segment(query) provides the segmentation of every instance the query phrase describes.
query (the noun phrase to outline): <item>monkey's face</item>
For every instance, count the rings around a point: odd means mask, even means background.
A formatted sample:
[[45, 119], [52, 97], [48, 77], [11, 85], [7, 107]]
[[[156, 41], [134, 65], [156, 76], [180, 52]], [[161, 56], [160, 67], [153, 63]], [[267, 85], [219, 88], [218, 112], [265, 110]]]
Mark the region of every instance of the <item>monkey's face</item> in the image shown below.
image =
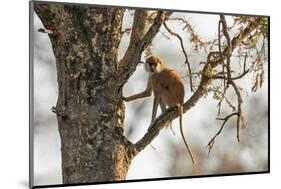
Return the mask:
[[147, 72], [152, 73], [159, 73], [161, 70], [161, 62], [155, 59], [155, 57], [151, 57], [153, 56], [149, 57], [150, 58], [146, 59], [145, 68]]

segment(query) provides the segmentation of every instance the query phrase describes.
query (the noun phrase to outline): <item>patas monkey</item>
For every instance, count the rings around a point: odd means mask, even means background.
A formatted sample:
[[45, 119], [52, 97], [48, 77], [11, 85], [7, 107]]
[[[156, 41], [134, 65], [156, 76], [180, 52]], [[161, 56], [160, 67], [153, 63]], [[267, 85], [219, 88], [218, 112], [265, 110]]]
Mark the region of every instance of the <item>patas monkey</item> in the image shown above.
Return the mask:
[[154, 93], [154, 97], [152, 114], [151, 123], [149, 129], [153, 125], [156, 117], [158, 105], [160, 104], [161, 109], [162, 113], [166, 110], [166, 106], [171, 107], [175, 106], [178, 108], [180, 117], [179, 122], [180, 120], [180, 132], [186, 147], [194, 165], [194, 159], [187, 143], [184, 136], [183, 131], [182, 121], [183, 113], [184, 91], [184, 87], [183, 82], [181, 78], [175, 71], [168, 68], [164, 66], [159, 58], [155, 56], [149, 56], [146, 60], [145, 64], [145, 68], [149, 75], [147, 86], [146, 90], [138, 94], [128, 97], [122, 97], [127, 102], [137, 99], [142, 98], [148, 97], [152, 95], [152, 91]]

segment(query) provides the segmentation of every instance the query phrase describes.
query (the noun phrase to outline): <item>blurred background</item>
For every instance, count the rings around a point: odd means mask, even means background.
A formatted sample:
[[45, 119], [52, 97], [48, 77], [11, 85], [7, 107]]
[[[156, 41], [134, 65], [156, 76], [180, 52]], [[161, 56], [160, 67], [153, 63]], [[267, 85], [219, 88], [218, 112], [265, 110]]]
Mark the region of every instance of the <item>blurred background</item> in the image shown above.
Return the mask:
[[[244, 77], [237, 83], [243, 88], [242, 95], [244, 99], [243, 110], [247, 127], [241, 131], [239, 144], [236, 138], [236, 119], [231, 119], [217, 138], [209, 157], [206, 145], [220, 128], [222, 122], [217, 120], [217, 102], [213, 97], [211, 93], [199, 101], [194, 108], [184, 114], [183, 122], [185, 135], [193, 152], [197, 163], [193, 165], [182, 141], [179, 130], [178, 118], [172, 122], [173, 130], [163, 129], [153, 142], [133, 160], [126, 179], [141, 179], [180, 176], [201, 175], [264, 171], [268, 170], [268, 68], [267, 61], [264, 66], [265, 72], [265, 81], [261, 89], [254, 93], [250, 92], [254, 77], [250, 74]], [[34, 20], [34, 177], [35, 185], [58, 184], [62, 183], [61, 172], [60, 141], [55, 113], [51, 113], [51, 107], [55, 106], [57, 98], [57, 81], [55, 60], [48, 35], [36, 31], [43, 27], [41, 22], [35, 13]], [[151, 51], [162, 59], [167, 66], [177, 71], [183, 78], [185, 82], [185, 101], [191, 96], [186, 66], [184, 65], [185, 59], [177, 39], [167, 33], [163, 27], [154, 39]], [[146, 132], [150, 122], [152, 103], [152, 98], [149, 98], [126, 103], [125, 135], [133, 142], [138, 141]], [[195, 30], [203, 41], [209, 41], [215, 39], [217, 35], [217, 24], [219, 19], [218, 15], [186, 13], [175, 13], [171, 16], [178, 16], [184, 18], [193, 24]], [[193, 47], [189, 42], [190, 36], [187, 32], [182, 30], [183, 26], [177, 22], [169, 22], [169, 27], [181, 35], [189, 56], [189, 60], [194, 71], [199, 71], [202, 66], [199, 62], [206, 61], [207, 53], [203, 51], [193, 52]], [[148, 75], [141, 64], [125, 86], [123, 92], [125, 97], [140, 92], [145, 89]], [[126, 10], [122, 29], [129, 28], [132, 24], [134, 11]], [[129, 35], [124, 34], [119, 49], [119, 59], [123, 56], [129, 41]], [[230, 110], [226, 106], [222, 106], [222, 117], [229, 114]], [[230, 26], [234, 19], [228, 15], [227, 21]], [[231, 101], [236, 102], [235, 94], [229, 94]], [[194, 83], [198, 84], [199, 80], [195, 78]]]

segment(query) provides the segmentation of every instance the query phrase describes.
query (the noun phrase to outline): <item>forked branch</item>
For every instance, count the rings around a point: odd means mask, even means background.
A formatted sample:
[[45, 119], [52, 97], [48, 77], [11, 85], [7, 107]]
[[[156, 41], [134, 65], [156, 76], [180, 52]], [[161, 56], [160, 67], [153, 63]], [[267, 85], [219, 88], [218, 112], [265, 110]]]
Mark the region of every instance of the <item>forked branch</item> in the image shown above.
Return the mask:
[[[220, 34], [220, 29], [218, 35], [219, 47], [220, 58], [224, 56], [226, 57], [226, 66], [222, 61], [223, 72], [223, 76], [214, 76], [212, 77], [216, 79], [218, 78], [222, 78], [224, 83], [223, 97], [220, 101], [218, 105], [219, 106], [219, 110], [218, 115], [220, 114], [220, 110], [221, 104], [223, 100], [227, 90], [229, 89], [229, 86], [232, 86], [237, 96], [237, 108], [235, 108], [236, 112], [230, 114], [223, 119], [218, 118], [224, 121], [220, 129], [210, 141], [207, 146], [208, 148], [208, 154], [210, 154], [211, 150], [213, 147], [215, 139], [221, 132], [221, 131], [228, 120], [231, 117], [235, 115], [237, 116], [236, 127], [237, 133], [237, 137], [238, 143], [240, 140], [240, 135], [239, 137], [240, 130], [240, 126], [242, 115], [242, 107], [241, 107], [243, 102], [241, 94], [239, 89], [234, 81], [236, 79], [238, 79], [244, 76], [250, 70], [245, 70], [246, 68], [246, 57], [248, 56], [245, 56], [244, 67], [244, 73], [236, 78], [232, 78], [231, 73], [231, 55], [233, 51], [232, 43], [229, 36], [227, 24], [224, 15], [220, 15], [220, 20], [218, 24], [219, 25], [219, 29], [221, 24], [222, 26], [222, 30], [227, 43], [228, 48], [226, 50], [224, 55], [222, 54], [220, 41], [221, 43]], [[226, 76], [225, 78], [224, 71], [224, 67], [226, 67]], [[225, 85], [225, 81], [227, 82], [226, 87]]]

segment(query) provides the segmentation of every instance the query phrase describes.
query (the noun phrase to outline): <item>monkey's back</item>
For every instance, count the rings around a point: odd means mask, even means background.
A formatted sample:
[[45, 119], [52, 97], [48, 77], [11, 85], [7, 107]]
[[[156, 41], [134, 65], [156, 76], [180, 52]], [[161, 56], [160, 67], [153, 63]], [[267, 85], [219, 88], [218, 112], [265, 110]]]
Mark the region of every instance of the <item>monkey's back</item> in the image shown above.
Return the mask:
[[154, 93], [159, 95], [161, 99], [167, 106], [171, 107], [177, 105], [182, 105], [184, 100], [184, 87], [183, 82], [180, 76], [173, 70], [165, 68], [160, 72], [152, 76], [152, 81], [153, 91]]

